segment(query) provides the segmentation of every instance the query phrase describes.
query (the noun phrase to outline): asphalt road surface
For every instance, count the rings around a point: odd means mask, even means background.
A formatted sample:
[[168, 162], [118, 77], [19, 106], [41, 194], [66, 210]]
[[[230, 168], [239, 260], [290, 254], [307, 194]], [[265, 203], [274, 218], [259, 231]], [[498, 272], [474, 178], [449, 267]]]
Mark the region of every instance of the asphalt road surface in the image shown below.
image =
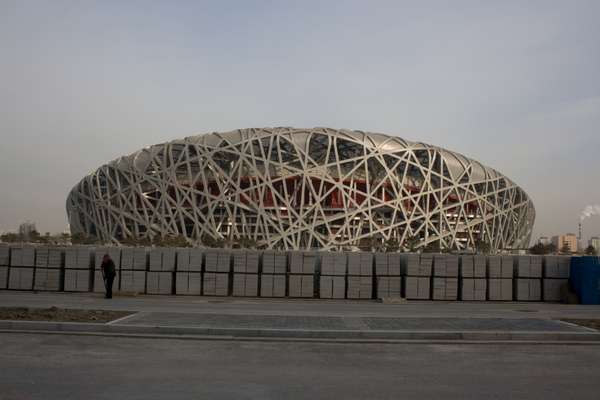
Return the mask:
[[0, 333], [0, 399], [268, 399], [590, 399], [600, 399], [600, 346], [579, 345], [407, 344], [364, 344], [210, 341], [80, 336], [49, 334]]

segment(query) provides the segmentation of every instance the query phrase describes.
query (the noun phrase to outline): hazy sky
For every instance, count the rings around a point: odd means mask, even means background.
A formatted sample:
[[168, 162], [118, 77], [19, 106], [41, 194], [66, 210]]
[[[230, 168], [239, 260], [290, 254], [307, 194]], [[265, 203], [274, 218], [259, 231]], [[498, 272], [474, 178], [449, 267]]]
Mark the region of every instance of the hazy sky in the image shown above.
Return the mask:
[[[438, 145], [465, 154], [501, 171], [524, 188], [533, 199], [537, 212], [534, 237], [577, 230], [578, 214], [585, 205], [600, 202], [600, 1], [414, 1], [190, 1], [0, 1], [0, 231], [13, 230], [24, 220], [36, 221], [39, 231], [63, 231], [67, 225], [64, 206], [67, 193], [85, 174], [108, 161], [148, 145], [199, 133], [249, 127], [281, 126], [346, 128], [381, 132]], [[585, 235], [600, 234], [600, 217], [593, 217], [585, 223]]]

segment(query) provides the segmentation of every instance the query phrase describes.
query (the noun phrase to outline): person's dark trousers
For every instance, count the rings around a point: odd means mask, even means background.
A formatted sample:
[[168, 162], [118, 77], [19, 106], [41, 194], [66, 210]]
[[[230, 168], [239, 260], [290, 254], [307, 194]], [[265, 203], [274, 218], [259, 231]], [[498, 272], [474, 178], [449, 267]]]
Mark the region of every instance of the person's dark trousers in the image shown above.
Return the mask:
[[106, 284], [106, 293], [105, 297], [108, 299], [112, 298], [112, 289], [115, 276], [116, 275], [108, 275], [105, 282]]

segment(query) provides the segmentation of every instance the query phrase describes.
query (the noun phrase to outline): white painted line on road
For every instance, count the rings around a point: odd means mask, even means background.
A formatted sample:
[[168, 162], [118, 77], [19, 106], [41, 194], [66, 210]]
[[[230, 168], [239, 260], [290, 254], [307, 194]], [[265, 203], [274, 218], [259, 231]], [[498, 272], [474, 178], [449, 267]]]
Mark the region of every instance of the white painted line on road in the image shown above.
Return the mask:
[[117, 323], [127, 320], [135, 316], [142, 314], [141, 312], [136, 312], [129, 315], [113, 320], [106, 323], [107, 325], [111, 325]]
[[568, 322], [563, 320], [557, 319], [558, 320], [553, 320], [562, 324], [567, 325], [585, 330], [592, 332], [598, 332], [598, 330], [582, 325], [574, 324], [576, 323]]

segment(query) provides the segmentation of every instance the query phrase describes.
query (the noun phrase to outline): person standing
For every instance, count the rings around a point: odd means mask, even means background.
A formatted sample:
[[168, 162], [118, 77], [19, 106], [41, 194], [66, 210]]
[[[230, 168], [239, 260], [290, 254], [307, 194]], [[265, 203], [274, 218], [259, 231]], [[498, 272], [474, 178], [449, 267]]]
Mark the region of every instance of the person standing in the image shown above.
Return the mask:
[[112, 288], [115, 276], [116, 276], [116, 270], [115, 265], [109, 254], [104, 254], [102, 261], [101, 268], [103, 275], [105, 285], [106, 293], [105, 298], [109, 299], [112, 298]]

